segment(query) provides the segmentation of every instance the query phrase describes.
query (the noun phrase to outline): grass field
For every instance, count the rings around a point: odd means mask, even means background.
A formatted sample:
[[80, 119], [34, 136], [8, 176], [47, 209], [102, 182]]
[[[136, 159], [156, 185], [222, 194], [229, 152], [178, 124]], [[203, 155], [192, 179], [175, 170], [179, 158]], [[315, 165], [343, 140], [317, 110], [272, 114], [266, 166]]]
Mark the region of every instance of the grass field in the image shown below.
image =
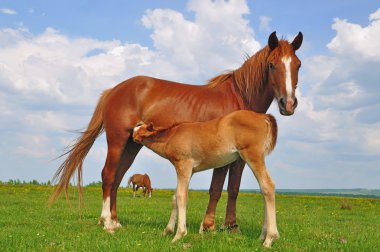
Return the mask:
[[[175, 244], [170, 243], [172, 236], [162, 237], [161, 233], [169, 218], [171, 198], [173, 191], [165, 190], [155, 190], [152, 199], [140, 197], [132, 198], [131, 189], [120, 188], [118, 196], [118, 207], [119, 219], [123, 227], [113, 235], [106, 233], [97, 223], [101, 208], [101, 187], [86, 187], [84, 193], [84, 201], [83, 216], [80, 220], [77, 196], [72, 195], [71, 206], [62, 198], [50, 208], [47, 207], [47, 201], [52, 190], [52, 186], [30, 185], [0, 185], [0, 251], [161, 251], [264, 251], [258, 238], [260, 234], [263, 216], [263, 204], [261, 195], [252, 193], [240, 193], [238, 200], [237, 212], [241, 234], [232, 234], [225, 232], [198, 234], [198, 229], [208, 202], [208, 192], [190, 192], [188, 210], [188, 236]], [[278, 226], [281, 237], [275, 242], [271, 251], [380, 251], [380, 199], [278, 195], [276, 199]], [[217, 210], [217, 225], [223, 224], [227, 196], [224, 192]], [[351, 209], [341, 209], [342, 205]]]

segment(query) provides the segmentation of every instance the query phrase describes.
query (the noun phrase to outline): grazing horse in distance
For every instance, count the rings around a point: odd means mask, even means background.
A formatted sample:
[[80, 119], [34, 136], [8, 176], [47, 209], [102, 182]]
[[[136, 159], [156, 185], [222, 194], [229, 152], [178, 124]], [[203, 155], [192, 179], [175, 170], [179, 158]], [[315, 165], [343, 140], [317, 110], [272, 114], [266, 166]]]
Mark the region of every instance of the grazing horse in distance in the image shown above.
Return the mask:
[[[104, 91], [100, 98], [87, 128], [65, 154], [67, 157], [55, 173], [53, 181], [58, 181], [56, 188], [50, 199], [51, 205], [64, 190], [67, 198], [68, 185], [75, 172], [78, 174], [79, 199], [82, 200], [82, 190], [81, 186], [83, 161], [98, 136], [105, 131], [106, 135], [108, 148], [106, 160], [102, 172], [103, 201], [100, 222], [104, 224], [104, 229], [111, 231], [121, 227], [117, 217], [117, 191], [124, 175], [132, 164], [143, 145], [134, 142], [131, 135], [134, 127], [139, 121], [153, 122], [155, 126], [165, 127], [184, 122], [198, 122], [211, 120], [225, 115], [234, 111], [244, 109], [262, 113], [266, 112], [274, 99], [277, 100], [279, 110], [282, 115], [292, 115], [297, 107], [297, 101], [295, 93], [298, 81], [298, 73], [301, 63], [296, 54], [303, 41], [303, 36], [300, 31], [292, 42], [278, 39], [275, 31], [269, 36], [267, 45], [245, 61], [239, 68], [212, 78], [206, 85], [191, 85], [143, 76], [134, 77], [127, 80], [110, 89]], [[215, 229], [215, 215], [216, 207], [221, 195], [226, 174], [229, 170], [228, 197], [225, 221], [225, 227], [237, 227], [236, 220], [236, 201], [240, 185], [241, 176], [246, 162], [239, 158], [235, 162], [220, 169], [214, 169], [213, 176], [209, 192], [210, 196], [206, 213], [201, 225], [202, 230]]]
[[149, 176], [145, 173], [144, 175], [140, 174], [135, 174], [129, 178], [128, 183], [126, 184], [131, 185], [132, 183], [133, 193], [133, 197], [137, 196], [136, 195], [136, 191], [137, 191], [139, 187], [142, 187], [144, 195], [145, 198], [148, 191], [148, 197], [151, 198], [152, 194], [151, 182]]
[[266, 168], [264, 159], [275, 147], [277, 136], [277, 125], [273, 116], [265, 114], [259, 114], [252, 111], [240, 110], [231, 113], [221, 118], [203, 122], [184, 123], [168, 128], [154, 127], [152, 123], [148, 124], [140, 123], [136, 125], [133, 135], [135, 141], [142, 144], [168, 160], [174, 165], [177, 175], [177, 191], [173, 203], [171, 218], [163, 233], [173, 233], [178, 211], [178, 222], [176, 234], [172, 242], [180, 239], [187, 234], [186, 221], [186, 209], [188, 197], [188, 185], [193, 173], [212, 168], [220, 168], [241, 158], [246, 162], [251, 169], [259, 184], [264, 198], [265, 217], [261, 235], [264, 247], [271, 247], [272, 242], [279, 237], [276, 222], [274, 183]]

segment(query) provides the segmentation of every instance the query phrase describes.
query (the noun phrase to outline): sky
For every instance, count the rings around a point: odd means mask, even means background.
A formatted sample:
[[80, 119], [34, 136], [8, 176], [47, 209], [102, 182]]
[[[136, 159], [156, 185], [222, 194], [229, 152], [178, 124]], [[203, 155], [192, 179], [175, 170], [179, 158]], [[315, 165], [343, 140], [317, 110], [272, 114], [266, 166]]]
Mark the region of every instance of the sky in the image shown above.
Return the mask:
[[[279, 129], [277, 147], [267, 159], [267, 166], [278, 188], [284, 189], [351, 188], [380, 188], [380, 1], [329, 0], [315, 1], [217, 0], [159, 1], [72, 1], [13, 1], [1, 0], [0, 8], [0, 181], [17, 180], [48, 182], [64, 159], [56, 159], [77, 136], [75, 130], [83, 130], [89, 122], [98, 98], [102, 91], [136, 75], [146, 75], [186, 83], [203, 84], [216, 75], [239, 67], [247, 54], [252, 55], [266, 44], [270, 33], [275, 30], [280, 38], [292, 40], [300, 30], [304, 36], [304, 42], [297, 54], [302, 61], [297, 92], [299, 104], [294, 115], [289, 117], [281, 116], [274, 101], [268, 112], [276, 117]], [[176, 188], [175, 169], [167, 161], [144, 147], [123, 179], [122, 186], [126, 185], [127, 178], [135, 173], [149, 173], [154, 188]], [[106, 154], [106, 142], [103, 134], [95, 143], [84, 163], [84, 184], [100, 180]], [[191, 189], [208, 189], [211, 180], [212, 170], [194, 174], [190, 184]], [[258, 185], [250, 170], [245, 167], [241, 189], [257, 189]]]

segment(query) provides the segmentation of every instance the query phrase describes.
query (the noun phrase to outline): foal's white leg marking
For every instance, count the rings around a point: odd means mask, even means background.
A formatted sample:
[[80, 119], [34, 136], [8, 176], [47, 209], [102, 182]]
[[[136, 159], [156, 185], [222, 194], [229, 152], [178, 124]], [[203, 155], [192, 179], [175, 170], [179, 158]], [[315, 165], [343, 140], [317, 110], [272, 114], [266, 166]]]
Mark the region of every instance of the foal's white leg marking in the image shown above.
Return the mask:
[[274, 184], [266, 168], [264, 160], [255, 160], [255, 162], [251, 162], [247, 157], [249, 156], [247, 154], [242, 156], [244, 160], [246, 160], [248, 165], [253, 172], [260, 186], [264, 200], [264, 222], [262, 232], [259, 239], [264, 239], [263, 246], [268, 248], [271, 247], [273, 241], [279, 237], [276, 221], [275, 202], [275, 193]]
[[173, 195], [172, 200], [172, 210], [170, 218], [168, 223], [166, 227], [163, 232], [163, 235], [167, 235], [167, 234], [175, 232], [174, 231], [174, 229], [177, 218], [177, 208], [176, 197], [177, 196]]
[[[173, 242], [177, 241], [183, 237], [187, 234], [186, 219], [186, 211], [188, 196], [188, 187], [192, 172], [192, 168], [193, 166], [187, 162], [184, 162], [186, 163], [178, 167], [176, 165], [177, 175], [177, 190], [176, 194], [178, 217], [178, 224], [176, 234], [172, 241]], [[181, 174], [178, 173], [178, 171], [181, 171]]]
[[285, 79], [286, 89], [287, 97], [291, 97], [292, 95], [292, 80], [291, 75], [290, 64], [292, 60], [292, 58], [290, 57], [284, 57], [281, 59], [285, 66], [286, 73], [285, 74]]

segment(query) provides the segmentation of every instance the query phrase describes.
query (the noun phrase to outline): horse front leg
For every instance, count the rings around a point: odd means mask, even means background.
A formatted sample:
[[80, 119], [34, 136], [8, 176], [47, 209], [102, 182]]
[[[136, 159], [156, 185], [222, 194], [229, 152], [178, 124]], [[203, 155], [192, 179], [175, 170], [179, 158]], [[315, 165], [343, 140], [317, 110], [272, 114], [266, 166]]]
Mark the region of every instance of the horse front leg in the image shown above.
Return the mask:
[[229, 231], [234, 232], [240, 232], [240, 231], [236, 222], [236, 203], [239, 191], [241, 180], [242, 174], [244, 169], [245, 163], [241, 158], [230, 165], [229, 171], [228, 192], [228, 198], [226, 212], [225, 223], [224, 225]]
[[228, 171], [229, 166], [225, 166], [225, 167], [214, 169], [211, 183], [209, 191], [209, 203], [207, 208], [206, 213], [200, 226], [199, 233], [203, 233], [205, 231], [211, 231], [215, 230], [215, 217], [216, 207], [219, 200], [220, 199], [226, 175]]

